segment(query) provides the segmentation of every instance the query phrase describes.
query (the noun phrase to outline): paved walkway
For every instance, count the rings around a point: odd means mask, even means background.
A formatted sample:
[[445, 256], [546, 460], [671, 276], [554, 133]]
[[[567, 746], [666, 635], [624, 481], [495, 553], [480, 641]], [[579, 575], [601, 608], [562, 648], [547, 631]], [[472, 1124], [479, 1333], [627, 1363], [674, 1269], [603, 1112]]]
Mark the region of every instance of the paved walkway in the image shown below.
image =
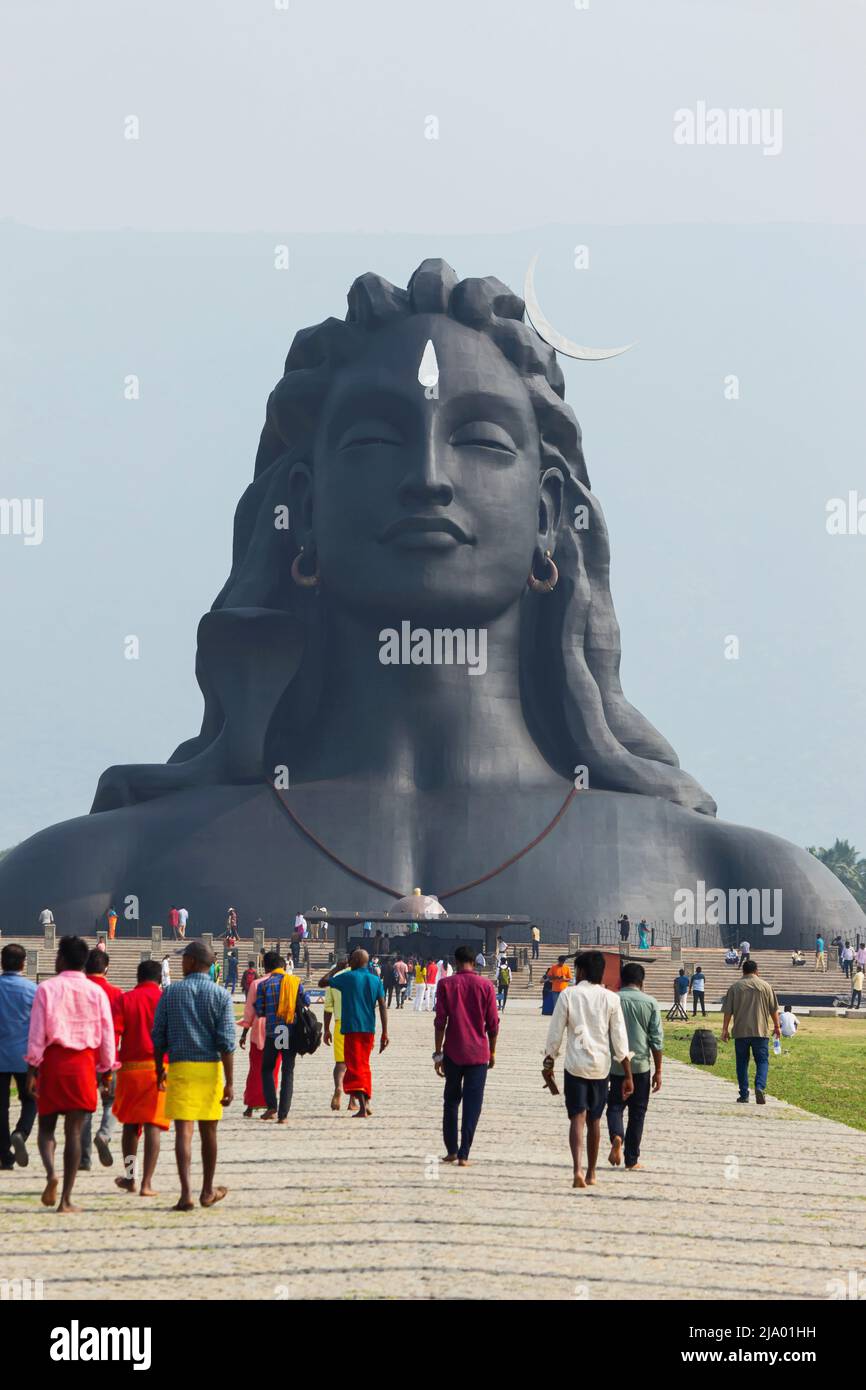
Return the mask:
[[848, 1283], [850, 1270], [866, 1278], [861, 1232], [866, 1194], [866, 1141], [863, 1134], [770, 1099], [764, 1108], [736, 1106], [733, 1086], [705, 1072], [668, 1061], [663, 1093], [651, 1103], [641, 1174], [603, 1168], [596, 1190], [572, 1191], [564, 1105], [543, 1089], [539, 1070], [546, 1026], [532, 1005], [508, 1008], [470, 1168], [455, 1171], [439, 1165], [441, 1085], [432, 1068], [433, 1033], [429, 1015], [391, 1014], [392, 1048], [374, 1063], [376, 1118], [361, 1122], [329, 1111], [330, 1053], [324, 1049], [297, 1064], [295, 1102], [288, 1129], [242, 1119], [239, 1099], [221, 1124], [219, 1179], [231, 1188], [220, 1207], [183, 1216], [167, 1210], [178, 1194], [172, 1152], [164, 1140], [153, 1202], [121, 1194], [112, 1185], [120, 1164], [81, 1175], [75, 1197], [87, 1210], [64, 1218], [38, 1205], [42, 1170], [32, 1141], [30, 1168], [0, 1174], [0, 1279], [43, 1279], [45, 1298], [569, 1298], [826, 1298], [833, 1279]]

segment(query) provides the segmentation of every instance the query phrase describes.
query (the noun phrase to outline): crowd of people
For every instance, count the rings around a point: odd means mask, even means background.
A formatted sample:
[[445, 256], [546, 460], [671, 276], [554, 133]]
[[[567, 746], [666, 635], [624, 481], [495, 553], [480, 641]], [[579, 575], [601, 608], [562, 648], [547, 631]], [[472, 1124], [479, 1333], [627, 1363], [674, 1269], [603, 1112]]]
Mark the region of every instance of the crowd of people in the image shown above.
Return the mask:
[[[108, 980], [110, 955], [79, 937], [63, 936], [58, 943], [54, 975], [37, 985], [25, 976], [26, 951], [15, 943], [3, 947], [0, 985], [0, 1167], [29, 1164], [27, 1141], [38, 1120], [37, 1142], [46, 1177], [41, 1202], [67, 1214], [78, 1210], [72, 1197], [78, 1173], [91, 1167], [92, 1148], [105, 1168], [115, 1163], [112, 1141], [120, 1124], [123, 1173], [114, 1179], [119, 1190], [152, 1198], [162, 1135], [173, 1121], [180, 1195], [174, 1209], [187, 1212], [194, 1207], [191, 1174], [194, 1129], [199, 1128], [203, 1174], [198, 1200], [206, 1208], [222, 1200], [228, 1190], [215, 1182], [218, 1120], [232, 1102], [236, 1029], [230, 990], [221, 986], [213, 951], [201, 940], [186, 941], [181, 954], [182, 978], [172, 983], [170, 957], [138, 964], [136, 986], [125, 992]], [[344, 1094], [356, 1119], [373, 1115], [371, 1059], [378, 1013], [381, 1051], [389, 1044], [386, 994], [401, 1009], [413, 997], [416, 1009], [434, 1013], [437, 1070], [445, 1079], [446, 1160], [466, 1164], [484, 1093], [480, 1067], [491, 1065], [500, 1008], [504, 1008], [508, 987], [500, 976], [497, 988], [476, 970], [485, 957], [461, 946], [454, 961], [395, 956], [383, 966], [360, 947], [334, 965], [319, 983], [324, 989], [324, 1028], [310, 1014], [310, 996], [288, 959], [275, 950], [263, 953], [263, 974], [251, 959], [243, 978], [245, 998], [239, 1045], [250, 1050], [242, 1116], [286, 1125], [292, 1104], [296, 1057], [317, 1049], [322, 1034], [334, 1052], [332, 1109], [340, 1109]], [[20, 1114], [13, 1129], [9, 1123], [12, 1080], [19, 1091]], [[58, 1173], [56, 1128], [63, 1117], [63, 1173]], [[459, 1106], [465, 1107], [460, 1139], [453, 1138]]]
[[[91, 1167], [94, 1151], [105, 1168], [114, 1165], [113, 1139], [120, 1125], [123, 1173], [114, 1179], [119, 1190], [152, 1198], [162, 1135], [173, 1122], [180, 1195], [174, 1210], [190, 1211], [195, 1203], [191, 1174], [194, 1131], [199, 1130], [203, 1176], [197, 1201], [206, 1208], [222, 1201], [228, 1189], [216, 1182], [218, 1122], [233, 1098], [236, 1027], [231, 991], [220, 984], [213, 952], [202, 940], [187, 940], [180, 955], [182, 977], [172, 983], [169, 958], [139, 963], [135, 987], [124, 992], [109, 980], [109, 953], [74, 935], [60, 938], [53, 976], [36, 985], [25, 976], [26, 951], [18, 943], [3, 946], [0, 980], [0, 1168], [28, 1165], [28, 1140], [34, 1125], [45, 1176], [42, 1203], [74, 1213], [73, 1192], [78, 1173]], [[352, 1118], [373, 1117], [372, 1060], [378, 1022], [380, 1054], [389, 1046], [388, 1011], [413, 1001], [416, 1011], [433, 1013], [434, 1068], [443, 1081], [443, 1161], [468, 1166], [511, 981], [507, 943], [499, 938], [490, 979], [484, 953], [461, 944], [451, 960], [397, 953], [381, 961], [359, 946], [321, 976], [323, 1024], [310, 1011], [311, 996], [288, 957], [273, 949], [250, 961], [241, 982], [244, 998], [239, 1047], [249, 1053], [242, 1117], [286, 1126], [292, 1109], [296, 1060], [324, 1044], [334, 1050], [330, 1109], [340, 1111], [345, 1097]], [[543, 1012], [550, 1017], [542, 1073], [545, 1086], [557, 1094], [553, 1064], [564, 1050], [564, 1089], [575, 1188], [596, 1184], [602, 1119], [606, 1112], [611, 1166], [639, 1170], [644, 1124], [651, 1097], [662, 1088], [663, 1031], [659, 1003], [644, 991], [645, 970], [637, 960], [623, 962], [619, 992], [604, 987], [605, 955], [593, 950], [559, 958], [546, 972]], [[750, 1100], [749, 1066], [755, 1062], [755, 1102], [764, 1105], [769, 1066], [769, 1039], [793, 1038], [799, 1025], [789, 1006], [783, 1012], [744, 941], [737, 956], [742, 975], [727, 991], [722, 1007], [722, 1042], [734, 1039], [739, 1103]], [[676, 976], [676, 994], [705, 1015], [705, 973], [697, 966]], [[863, 976], [858, 949], [842, 959], [859, 999]], [[9, 1121], [12, 1081], [16, 1083], [21, 1111], [13, 1129]], [[63, 1117], [63, 1167], [57, 1161], [58, 1121]]]
[[[54, 975], [36, 985], [25, 977], [26, 951], [12, 942], [0, 954], [0, 1167], [28, 1166], [27, 1139], [37, 1121], [37, 1144], [46, 1177], [41, 1202], [66, 1214], [79, 1210], [72, 1199], [78, 1173], [91, 1167], [91, 1130], [97, 1110], [101, 1120], [92, 1140], [102, 1166], [113, 1166], [112, 1138], [119, 1123], [124, 1174], [114, 1179], [119, 1190], [155, 1197], [153, 1182], [163, 1132], [174, 1122], [176, 1159], [182, 1191], [175, 1210], [192, 1210], [191, 1161], [193, 1131], [198, 1123], [204, 1175], [198, 1201], [207, 1208], [225, 1197], [226, 1189], [214, 1183], [217, 1151], [216, 1124], [233, 1095], [234, 1016], [230, 996], [209, 977], [214, 955], [201, 941], [187, 941], [182, 956], [183, 979], [163, 988], [161, 963], [145, 959], [138, 965], [136, 986], [124, 992], [108, 980], [109, 955], [76, 936], [63, 936], [58, 944]], [[10, 1132], [10, 1080], [15, 1079], [20, 1105], [19, 1120]], [[58, 1172], [56, 1131], [63, 1118], [63, 1170]], [[144, 1150], [139, 1179], [138, 1148], [143, 1136]]]

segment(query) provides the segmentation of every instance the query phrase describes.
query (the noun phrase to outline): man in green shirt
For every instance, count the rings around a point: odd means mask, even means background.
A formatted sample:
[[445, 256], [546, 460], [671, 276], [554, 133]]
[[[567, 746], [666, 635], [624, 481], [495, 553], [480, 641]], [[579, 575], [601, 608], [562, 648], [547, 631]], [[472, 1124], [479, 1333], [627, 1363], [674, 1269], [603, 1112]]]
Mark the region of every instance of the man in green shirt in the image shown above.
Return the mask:
[[723, 1021], [721, 1040], [724, 1044], [732, 1034], [735, 1046], [736, 1067], [739, 1090], [738, 1103], [749, 1103], [749, 1055], [754, 1056], [756, 1066], [755, 1085], [756, 1104], [765, 1105], [765, 1092], [768, 1078], [769, 1056], [768, 1034], [771, 1026], [776, 1037], [780, 1037], [779, 1005], [773, 987], [758, 977], [758, 964], [749, 957], [743, 965], [743, 977], [729, 988], [722, 1005]]
[[[612, 1059], [607, 1110], [608, 1127], [611, 1144], [609, 1161], [612, 1166], [620, 1166], [624, 1155], [626, 1171], [633, 1171], [642, 1167], [639, 1161], [641, 1139], [651, 1092], [659, 1092], [662, 1082], [662, 1061], [663, 1033], [660, 1009], [657, 1000], [643, 992], [645, 973], [644, 966], [630, 961], [622, 967], [619, 999], [627, 1030], [634, 1087], [632, 1094], [625, 1101], [622, 1094], [623, 1066]], [[628, 1125], [624, 1132], [623, 1110], [628, 1108]], [[652, 1081], [650, 1077], [650, 1056], [653, 1064]]]

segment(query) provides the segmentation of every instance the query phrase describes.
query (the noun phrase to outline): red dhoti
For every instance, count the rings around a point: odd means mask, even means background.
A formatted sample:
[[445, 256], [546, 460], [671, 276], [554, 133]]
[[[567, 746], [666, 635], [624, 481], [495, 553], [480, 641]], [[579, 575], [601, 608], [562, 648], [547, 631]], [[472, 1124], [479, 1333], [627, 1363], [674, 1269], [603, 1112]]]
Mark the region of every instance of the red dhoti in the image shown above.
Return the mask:
[[372, 1083], [370, 1061], [375, 1038], [374, 1033], [363, 1033], [351, 1032], [343, 1034], [346, 1069], [343, 1079], [343, 1089], [346, 1094], [362, 1092], [369, 1098], [372, 1094]]
[[[262, 1052], [251, 1040], [249, 1054], [249, 1069], [243, 1097], [244, 1106], [251, 1109], [266, 1108], [262, 1080]], [[281, 1061], [281, 1056], [278, 1052], [274, 1073], [275, 1087], [278, 1083]]]
[[52, 1043], [45, 1051], [38, 1070], [37, 1093], [37, 1109], [40, 1116], [63, 1114], [77, 1110], [93, 1112], [97, 1110], [96, 1049], [73, 1049]]

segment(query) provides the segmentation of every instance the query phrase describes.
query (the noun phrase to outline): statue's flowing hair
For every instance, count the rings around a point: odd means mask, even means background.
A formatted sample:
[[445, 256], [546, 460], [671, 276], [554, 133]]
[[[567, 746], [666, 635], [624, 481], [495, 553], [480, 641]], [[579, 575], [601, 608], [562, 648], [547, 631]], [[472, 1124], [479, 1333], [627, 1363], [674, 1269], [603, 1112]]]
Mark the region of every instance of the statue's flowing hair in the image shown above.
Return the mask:
[[[288, 572], [298, 550], [292, 534], [274, 530], [275, 509], [288, 504], [288, 476], [294, 464], [304, 459], [310, 467], [320, 411], [337, 369], [358, 359], [376, 331], [409, 314], [442, 313], [487, 336], [521, 375], [533, 407], [541, 443], [540, 470], [557, 469], [564, 481], [563, 520], [554, 551], [561, 580], [552, 594], [525, 593], [521, 618], [521, 691], [527, 725], [546, 759], [566, 778], [585, 765], [590, 788], [654, 795], [712, 816], [716, 804], [691, 776], [679, 769], [677, 755], [660, 733], [625, 699], [620, 682], [620, 635], [609, 588], [609, 539], [601, 507], [590, 488], [578, 422], [564, 400], [564, 380], [554, 352], [524, 320], [524, 301], [493, 277], [462, 280], [443, 260], [427, 260], [414, 272], [406, 291], [369, 272], [350, 287], [346, 321], [331, 318], [297, 333], [287, 356], [283, 377], [271, 393], [256, 458], [254, 479], [242, 497], [235, 515], [232, 569], [201, 629], [195, 670], [206, 703], [201, 733], [178, 748], [167, 765], [111, 768], [101, 778], [93, 810], [101, 810], [207, 782], [245, 780], [262, 775], [303, 724], [315, 723], [316, 678], [326, 662], [326, 602], [292, 583]], [[213, 675], [246, 620], [262, 619], [264, 610], [278, 612], [297, 637], [294, 662], [261, 741], [261, 766], [232, 774], [221, 749], [231, 717], [223, 681]]]

